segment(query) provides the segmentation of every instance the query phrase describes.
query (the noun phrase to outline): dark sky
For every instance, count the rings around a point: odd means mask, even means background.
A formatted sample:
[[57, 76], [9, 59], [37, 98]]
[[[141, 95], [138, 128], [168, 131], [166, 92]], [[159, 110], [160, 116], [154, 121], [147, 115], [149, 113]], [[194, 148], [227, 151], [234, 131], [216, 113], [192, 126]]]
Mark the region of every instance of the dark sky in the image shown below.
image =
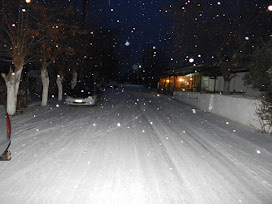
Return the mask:
[[[141, 63], [144, 50], [152, 48], [160, 49], [162, 48], [167, 50], [167, 46], [171, 40], [165, 33], [170, 30], [172, 22], [169, 11], [172, 10], [174, 0], [103, 0], [105, 1], [98, 0], [89, 0], [96, 5], [96, 10], [104, 19], [103, 23], [110, 27], [116, 27], [121, 28], [121, 33], [116, 36], [117, 41], [119, 42], [118, 51], [122, 56], [131, 56], [131, 58], [127, 57], [121, 58], [123, 64], [130, 68], [135, 64]], [[255, 4], [256, 0], [252, 0], [251, 4], [255, 5], [256, 8], [260, 6], [259, 4]], [[75, 0], [78, 2], [82, 2], [82, 0]], [[214, 4], [217, 6], [219, 2], [215, 1], [213, 1], [218, 3]], [[168, 56], [169, 59], [172, 59], [172, 56]], [[230, 1], [228, 5], [232, 5]], [[253, 13], [256, 9], [252, 9]], [[228, 8], [232, 10], [235, 8]], [[264, 12], [265, 8], [263, 8]]]
[[120, 43], [120, 49], [121, 55], [123, 52], [132, 54], [132, 59], [127, 61], [129, 67], [132, 67], [133, 64], [140, 63], [143, 50], [152, 47], [161, 48], [165, 48], [168, 40], [167, 39], [166, 33], [169, 28], [170, 20], [167, 16], [167, 9], [170, 7], [173, 0], [164, 1], [162, 0], [128, 0], [124, 1], [116, 0], [107, 0], [97, 6], [103, 10], [107, 24], [120, 27], [122, 29], [121, 33], [117, 37]]

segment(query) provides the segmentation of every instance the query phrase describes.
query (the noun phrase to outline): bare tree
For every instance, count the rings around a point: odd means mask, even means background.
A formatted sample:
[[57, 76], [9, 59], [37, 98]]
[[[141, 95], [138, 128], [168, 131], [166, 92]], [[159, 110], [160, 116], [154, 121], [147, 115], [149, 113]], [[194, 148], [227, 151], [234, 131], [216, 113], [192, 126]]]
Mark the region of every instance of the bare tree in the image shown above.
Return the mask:
[[[40, 4], [40, 5], [37, 9], [39, 12], [39, 28], [42, 39], [39, 45], [39, 51], [38, 55], [41, 61], [41, 76], [43, 87], [42, 100], [41, 105], [46, 107], [48, 99], [49, 83], [49, 79], [48, 70], [49, 66], [57, 62], [61, 64], [59, 59], [61, 55], [64, 56], [68, 56], [74, 52], [74, 48], [72, 48], [69, 42], [75, 36], [79, 29], [74, 20], [70, 19], [74, 17], [74, 12], [69, 5], [65, 5], [62, 1], [55, 1], [53, 5], [51, 5], [45, 2]], [[58, 100], [62, 100], [63, 91], [62, 84], [64, 78], [63, 69], [58, 66], [53, 66], [58, 68], [58, 72], [56, 80], [59, 92], [58, 95]]]
[[3, 61], [11, 62], [10, 69], [7, 73], [3, 73], [1, 74], [5, 81], [7, 88], [7, 110], [8, 114], [13, 115], [16, 113], [17, 95], [20, 83], [23, 66], [31, 60], [32, 52], [38, 40], [39, 32], [32, 26], [30, 14], [32, 12], [34, 12], [30, 3], [29, 4], [24, 1], [9, 0], [9, 1], [1, 0], [1, 39], [0, 56]]
[[[175, 40], [173, 42], [173, 52], [178, 53], [180, 57], [186, 60], [191, 57], [194, 57], [196, 63], [217, 63], [220, 68], [221, 73], [224, 79], [224, 94], [229, 94], [230, 82], [233, 76], [233, 72], [237, 70], [242, 60], [248, 52], [249, 43], [248, 39], [251, 37], [256, 40], [257, 37], [253, 35], [247, 36], [251, 33], [257, 33], [256, 30], [257, 25], [263, 25], [261, 21], [265, 22], [266, 19], [258, 17], [263, 15], [262, 10], [266, 10], [263, 7], [250, 1], [243, 1], [239, 0], [234, 2], [218, 2], [214, 3], [202, 0], [198, 0], [194, 1], [176, 1], [172, 9], [175, 24], [170, 32]], [[254, 41], [250, 40], [251, 44]]]

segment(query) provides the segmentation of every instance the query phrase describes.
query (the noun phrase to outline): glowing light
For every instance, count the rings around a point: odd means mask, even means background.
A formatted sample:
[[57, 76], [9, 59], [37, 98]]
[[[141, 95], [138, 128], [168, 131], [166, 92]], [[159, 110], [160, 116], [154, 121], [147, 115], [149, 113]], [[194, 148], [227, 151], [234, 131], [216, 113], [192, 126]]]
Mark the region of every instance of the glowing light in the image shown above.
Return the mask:
[[128, 41], [126, 41], [125, 46], [129, 46], [130, 44], [130, 42]]
[[168, 83], [171, 81], [168, 79], [165, 81]]
[[193, 57], [192, 59], [191, 57], [189, 60], [190, 63], [193, 63], [194, 61]]
[[269, 5], [268, 8], [269, 11], [272, 11], [272, 5]]
[[31, 3], [31, 0], [25, 0], [26, 3]]

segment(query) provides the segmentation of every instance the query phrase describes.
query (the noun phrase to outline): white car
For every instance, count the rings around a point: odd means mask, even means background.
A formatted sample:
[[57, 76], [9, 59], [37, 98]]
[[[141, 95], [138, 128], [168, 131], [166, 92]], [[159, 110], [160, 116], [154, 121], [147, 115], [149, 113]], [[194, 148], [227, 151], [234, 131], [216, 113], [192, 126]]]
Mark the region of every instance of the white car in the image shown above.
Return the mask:
[[101, 95], [101, 91], [94, 83], [82, 82], [78, 82], [78, 83], [74, 89], [72, 89], [66, 98], [65, 101], [67, 105], [95, 105], [98, 100], [99, 102]]

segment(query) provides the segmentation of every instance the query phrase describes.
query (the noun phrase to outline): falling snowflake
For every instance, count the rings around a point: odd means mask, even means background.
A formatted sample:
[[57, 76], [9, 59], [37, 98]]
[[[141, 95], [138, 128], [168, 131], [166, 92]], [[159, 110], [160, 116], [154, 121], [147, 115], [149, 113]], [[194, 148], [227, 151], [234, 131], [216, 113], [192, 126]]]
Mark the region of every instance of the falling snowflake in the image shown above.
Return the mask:
[[190, 63], [193, 63], [194, 61], [193, 57], [192, 59], [191, 57], [189, 60]]
[[117, 126], [120, 127], [122, 125], [119, 123], [117, 123]]

